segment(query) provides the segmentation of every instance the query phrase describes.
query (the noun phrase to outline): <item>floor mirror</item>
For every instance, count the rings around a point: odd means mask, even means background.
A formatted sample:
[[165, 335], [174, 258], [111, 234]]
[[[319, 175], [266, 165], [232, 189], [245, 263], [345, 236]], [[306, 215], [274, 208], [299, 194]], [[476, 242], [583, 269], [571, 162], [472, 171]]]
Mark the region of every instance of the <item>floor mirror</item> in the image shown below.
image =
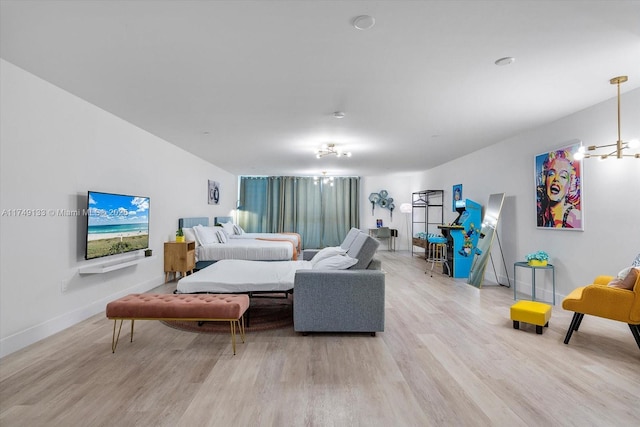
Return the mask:
[[497, 226], [505, 196], [504, 192], [490, 195], [487, 207], [485, 211], [482, 223], [481, 231], [467, 283], [476, 287], [480, 288], [482, 285], [487, 264], [490, 258], [492, 245], [497, 232]]

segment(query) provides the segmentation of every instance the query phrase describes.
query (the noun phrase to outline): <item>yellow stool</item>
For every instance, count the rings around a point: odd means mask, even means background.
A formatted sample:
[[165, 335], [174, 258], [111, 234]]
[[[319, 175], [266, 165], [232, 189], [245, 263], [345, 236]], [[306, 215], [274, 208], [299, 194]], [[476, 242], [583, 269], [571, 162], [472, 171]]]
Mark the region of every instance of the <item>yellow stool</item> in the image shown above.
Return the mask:
[[519, 322], [523, 322], [536, 325], [536, 333], [541, 335], [543, 331], [543, 327], [548, 327], [548, 323], [551, 316], [551, 306], [544, 303], [532, 301], [519, 301], [511, 306], [510, 313], [514, 329], [519, 329]]

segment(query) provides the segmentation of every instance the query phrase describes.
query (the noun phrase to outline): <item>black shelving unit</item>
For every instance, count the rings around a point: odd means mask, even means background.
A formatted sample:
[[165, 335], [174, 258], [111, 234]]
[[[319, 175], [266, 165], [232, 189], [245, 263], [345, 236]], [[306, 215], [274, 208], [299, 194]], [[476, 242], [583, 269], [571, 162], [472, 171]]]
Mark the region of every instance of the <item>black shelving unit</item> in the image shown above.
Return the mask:
[[426, 240], [422, 241], [417, 241], [414, 237], [416, 233], [423, 232], [438, 234], [442, 232], [436, 227], [443, 224], [444, 220], [444, 190], [424, 190], [412, 193], [412, 231], [411, 235], [412, 239], [412, 256], [416, 246], [423, 248], [426, 257]]

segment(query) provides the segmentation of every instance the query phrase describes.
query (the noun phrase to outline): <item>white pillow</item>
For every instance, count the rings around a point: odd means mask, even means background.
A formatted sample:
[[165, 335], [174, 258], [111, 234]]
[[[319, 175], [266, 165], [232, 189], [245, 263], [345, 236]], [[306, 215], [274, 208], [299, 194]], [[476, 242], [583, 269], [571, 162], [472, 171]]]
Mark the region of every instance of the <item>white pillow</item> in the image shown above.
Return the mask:
[[217, 241], [220, 243], [224, 244], [227, 243], [228, 239], [226, 233], [222, 229], [215, 231], [217, 237]]
[[219, 240], [214, 229], [211, 227], [207, 227], [199, 225], [193, 227], [195, 232], [196, 238], [200, 245], [208, 245], [212, 244], [219, 243]]
[[230, 222], [225, 222], [227, 223], [222, 223], [221, 225], [228, 237], [229, 236], [235, 234], [234, 228], [234, 224]]
[[356, 264], [358, 260], [347, 255], [335, 255], [328, 258], [322, 260], [313, 265], [312, 270], [344, 270]]
[[311, 260], [312, 266], [321, 261], [330, 257], [338, 255], [346, 255], [347, 251], [339, 246], [334, 247], [329, 247], [322, 249], [317, 253], [315, 255]]
[[194, 233], [196, 244], [197, 246], [202, 245], [202, 243], [198, 234], [198, 228], [202, 227], [202, 225], [195, 225], [192, 229]]
[[192, 228], [183, 228], [183, 233], [186, 241], [195, 241], [197, 245], [199, 243], [197, 239], [196, 240], [196, 235], [194, 229]]
[[240, 235], [244, 234], [244, 230], [239, 226], [234, 224], [233, 227], [233, 229], [236, 235]]

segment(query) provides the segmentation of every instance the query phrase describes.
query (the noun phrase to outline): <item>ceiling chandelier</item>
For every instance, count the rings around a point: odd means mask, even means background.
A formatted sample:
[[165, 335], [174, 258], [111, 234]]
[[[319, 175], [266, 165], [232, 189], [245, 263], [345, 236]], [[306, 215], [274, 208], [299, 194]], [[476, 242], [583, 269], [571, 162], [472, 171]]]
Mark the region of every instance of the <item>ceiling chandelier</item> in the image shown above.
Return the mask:
[[[629, 141], [622, 141], [621, 135], [620, 116], [620, 84], [626, 82], [629, 78], [626, 76], [619, 76], [611, 79], [609, 83], [617, 85], [617, 127], [618, 131], [616, 143], [608, 144], [599, 146], [593, 145], [587, 147], [581, 146], [578, 151], [574, 156], [575, 160], [580, 160], [584, 158], [589, 158], [594, 157], [602, 159], [606, 159], [614, 156], [619, 159], [626, 157], [640, 158], [640, 152], [632, 153], [623, 151], [639, 148], [640, 142], [638, 139], [633, 139]], [[587, 153], [587, 151], [594, 151], [601, 149], [607, 149], [607, 152], [595, 153]], [[616, 147], [613, 151], [609, 151], [612, 147]]]
[[337, 157], [351, 157], [351, 152], [343, 152], [340, 148], [336, 148], [335, 144], [323, 144], [320, 148], [315, 151], [316, 157], [319, 159], [326, 156], [330, 155], [334, 155]]
[[328, 177], [326, 176], [327, 172], [323, 170], [322, 174], [324, 175], [321, 177], [315, 176], [314, 179], [314, 185], [318, 185], [319, 181], [326, 185], [327, 184], [328, 184], [333, 187], [334, 183], [334, 177]]

